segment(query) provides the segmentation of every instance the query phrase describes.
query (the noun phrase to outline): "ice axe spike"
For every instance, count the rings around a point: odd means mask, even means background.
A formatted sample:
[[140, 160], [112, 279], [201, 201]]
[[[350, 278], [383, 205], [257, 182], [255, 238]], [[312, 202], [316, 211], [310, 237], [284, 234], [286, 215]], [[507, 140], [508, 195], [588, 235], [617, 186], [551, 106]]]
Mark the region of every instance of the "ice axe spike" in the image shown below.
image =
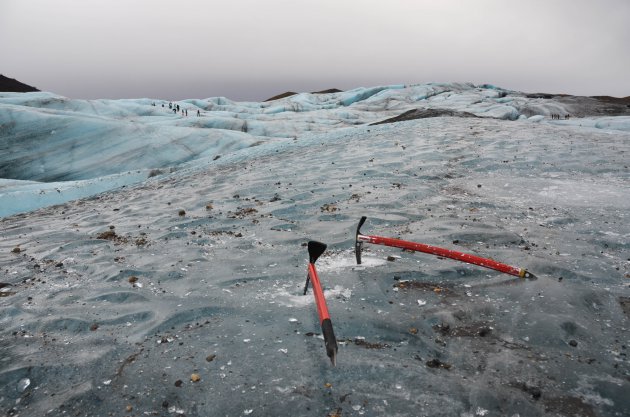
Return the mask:
[[322, 331], [325, 342], [325, 346], [327, 355], [330, 359], [333, 366], [336, 366], [336, 357], [338, 349], [336, 338], [333, 329], [332, 323], [329, 317], [328, 319], [322, 320], [321, 325]]

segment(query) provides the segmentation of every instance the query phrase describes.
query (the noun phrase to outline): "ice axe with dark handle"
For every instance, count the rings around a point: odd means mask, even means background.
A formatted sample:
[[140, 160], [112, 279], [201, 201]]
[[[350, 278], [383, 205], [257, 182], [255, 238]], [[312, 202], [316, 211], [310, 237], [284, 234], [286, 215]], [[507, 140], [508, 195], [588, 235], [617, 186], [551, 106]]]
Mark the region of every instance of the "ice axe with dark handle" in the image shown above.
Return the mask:
[[325, 244], [315, 241], [308, 241], [309, 262], [306, 283], [304, 289], [304, 295], [306, 295], [309, 283], [311, 280], [317, 309], [324, 339], [327, 355], [330, 359], [334, 367], [336, 364], [336, 358], [338, 347], [332, 324], [325, 300], [320, 281], [315, 267], [315, 263], [319, 257], [323, 254], [327, 247]]
[[521, 278], [534, 279], [538, 279], [535, 275], [522, 268], [515, 267], [492, 260], [474, 255], [425, 244], [412, 242], [398, 239], [367, 235], [362, 235], [360, 229], [367, 219], [364, 215], [360, 220], [356, 233], [355, 248], [355, 252], [357, 264], [361, 264], [361, 255], [363, 243], [367, 243], [376, 244], [404, 249], [414, 251], [422, 252], [438, 256], [452, 259], [484, 267], [491, 269]]

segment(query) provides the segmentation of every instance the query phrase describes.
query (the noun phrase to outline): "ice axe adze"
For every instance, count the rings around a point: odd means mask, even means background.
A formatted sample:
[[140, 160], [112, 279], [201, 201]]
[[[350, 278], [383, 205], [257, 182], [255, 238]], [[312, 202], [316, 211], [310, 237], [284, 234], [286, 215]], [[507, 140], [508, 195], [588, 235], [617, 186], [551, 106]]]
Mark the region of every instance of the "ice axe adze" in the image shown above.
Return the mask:
[[336, 364], [336, 356], [338, 348], [336, 339], [320, 282], [315, 266], [315, 262], [327, 248], [325, 244], [315, 241], [309, 241], [308, 245], [309, 261], [308, 270], [304, 292], [305, 296], [308, 290], [309, 280], [312, 281], [313, 291], [326, 348], [326, 352], [334, 367]]
[[360, 221], [356, 231], [355, 252], [357, 264], [361, 264], [361, 255], [363, 242], [382, 245], [426, 253], [456, 260], [484, 267], [495, 270], [521, 278], [536, 279], [535, 275], [522, 268], [515, 267], [486, 258], [425, 244], [412, 242], [398, 239], [366, 235], [361, 234], [360, 230], [366, 219], [364, 215]]

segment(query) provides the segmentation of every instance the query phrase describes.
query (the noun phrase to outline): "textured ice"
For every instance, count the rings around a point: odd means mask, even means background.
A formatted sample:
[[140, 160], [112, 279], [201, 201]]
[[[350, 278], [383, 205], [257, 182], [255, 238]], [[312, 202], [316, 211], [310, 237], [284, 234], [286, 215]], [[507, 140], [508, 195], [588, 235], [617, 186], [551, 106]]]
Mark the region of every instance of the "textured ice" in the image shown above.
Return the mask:
[[[167, 173], [185, 164], [210, 165], [218, 158], [261, 143], [294, 140], [308, 133], [322, 133], [383, 120], [417, 108], [465, 111], [481, 117], [515, 120], [521, 117], [537, 116], [531, 121], [538, 121], [551, 114], [567, 114], [573, 112], [568, 104], [552, 100], [529, 98], [522, 94], [488, 85], [480, 86], [463, 83], [432, 83], [434, 84], [380, 86], [326, 94], [300, 94], [269, 102], [235, 102], [223, 97], [185, 100], [175, 103], [189, 112], [187, 117], [171, 112], [167, 101], [158, 99], [116, 100], [72, 100], [46, 92], [22, 93], [0, 93], [0, 178], [45, 183], [64, 181], [66, 186], [41, 184], [41, 191], [57, 189], [59, 194], [53, 198], [41, 198], [35, 193], [27, 194], [4, 183], [2, 188], [0, 216], [31, 210], [51, 204], [63, 202], [142, 181], [150, 176]], [[629, 130], [630, 118], [608, 118], [553, 121], [559, 124], [577, 124], [604, 129]], [[98, 186], [70, 182], [99, 178]], [[7, 202], [20, 199], [20, 204], [13, 206]], [[74, 192], [68, 190], [74, 187], [81, 189]], [[198, 110], [202, 117], [195, 117]]]
[[[2, 96], [2, 168], [25, 175], [2, 182], [4, 218], [0, 220], [0, 412], [10, 415], [241, 415], [612, 416], [629, 415], [630, 226], [629, 133], [620, 128], [596, 127], [586, 119], [529, 121], [511, 119], [440, 117], [372, 126], [367, 125], [418, 107], [449, 108], [483, 114], [494, 110], [502, 90], [462, 84], [433, 84], [317, 95], [306, 94], [266, 103], [236, 103], [223, 98], [185, 101], [209, 114], [199, 118], [163, 114], [159, 99], [75, 101], [44, 93]], [[34, 162], [22, 165], [10, 155], [30, 155], [15, 141], [37, 143], [50, 117], [60, 117], [60, 147], [93, 128], [100, 133], [83, 140], [114, 143], [122, 149], [104, 149], [120, 169], [100, 165], [96, 154], [87, 165], [63, 151], [43, 156], [39, 163], [67, 172], [69, 180], [40, 178]], [[362, 214], [369, 218], [361, 231], [452, 248], [527, 268], [539, 277], [531, 282], [447, 259], [365, 244], [362, 266], [355, 265], [353, 249], [357, 223]], [[193, 150], [185, 162], [176, 154], [177, 140], [163, 140], [162, 166], [124, 157], [143, 147], [118, 139], [119, 132], [140, 143], [151, 129], [171, 135], [190, 130], [192, 135], [234, 135], [230, 150]], [[335, 368], [326, 357], [312, 290], [303, 295], [308, 255], [303, 243], [318, 239], [329, 247], [316, 263], [340, 347]], [[268, 135], [257, 137], [241, 131], [190, 126], [216, 118], [256, 120]], [[513, 99], [501, 114], [530, 107], [536, 100], [512, 93]], [[36, 204], [18, 206], [17, 192], [32, 202], [44, 190], [39, 211], [10, 215], [35, 208]], [[42, 120], [30, 129], [17, 114]], [[52, 198], [67, 193], [74, 198], [92, 195], [74, 202]], [[605, 126], [624, 126], [625, 120], [610, 117]], [[80, 196], [80, 183], [94, 188]], [[550, 109], [563, 104], [541, 99]], [[95, 188], [100, 180], [112, 188]], [[264, 113], [277, 106], [284, 111]]]

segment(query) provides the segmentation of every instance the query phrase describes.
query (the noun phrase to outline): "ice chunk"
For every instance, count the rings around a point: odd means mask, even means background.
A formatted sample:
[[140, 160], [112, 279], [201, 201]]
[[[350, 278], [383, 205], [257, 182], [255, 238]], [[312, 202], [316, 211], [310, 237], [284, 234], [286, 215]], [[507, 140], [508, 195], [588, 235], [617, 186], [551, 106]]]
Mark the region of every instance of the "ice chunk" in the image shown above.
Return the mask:
[[17, 386], [17, 388], [18, 392], [22, 392], [24, 391], [30, 386], [31, 382], [29, 378], [24, 378], [20, 380], [19, 379]]

